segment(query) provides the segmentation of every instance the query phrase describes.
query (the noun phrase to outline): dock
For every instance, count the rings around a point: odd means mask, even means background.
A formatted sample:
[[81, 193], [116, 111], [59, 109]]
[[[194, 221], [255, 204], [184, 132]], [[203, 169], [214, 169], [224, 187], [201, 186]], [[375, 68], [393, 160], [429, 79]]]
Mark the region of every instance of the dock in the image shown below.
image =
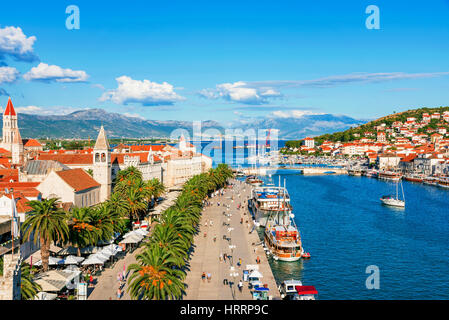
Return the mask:
[[[256, 265], [257, 256], [260, 260], [258, 267], [263, 276], [261, 282], [268, 285], [270, 291], [269, 295], [273, 299], [280, 299], [280, 295], [270, 266], [256, 231], [250, 232], [253, 226], [253, 222], [247, 208], [247, 201], [250, 196], [250, 185], [233, 179], [234, 188], [226, 189], [224, 196], [217, 196], [210, 199], [212, 205], [204, 208], [200, 226], [200, 232], [194, 237], [194, 249], [188, 266], [189, 270], [185, 280], [187, 286], [184, 300], [253, 300], [247, 282], [244, 282], [243, 291], [239, 292], [237, 285], [243, 274], [246, 265]], [[232, 259], [220, 261], [219, 256], [224, 253], [231, 255]], [[211, 281], [202, 280], [201, 276], [203, 272], [211, 274]], [[238, 268], [237, 261], [242, 258], [242, 265]], [[243, 206], [237, 211], [238, 203]], [[228, 283], [234, 281], [234, 286]], [[239, 223], [243, 217], [243, 224]], [[224, 205], [230, 205], [229, 209]], [[229, 218], [226, 214], [232, 214]], [[212, 240], [216, 235], [216, 241]], [[235, 277], [230, 275], [236, 273]], [[231, 267], [235, 268], [231, 272]]]

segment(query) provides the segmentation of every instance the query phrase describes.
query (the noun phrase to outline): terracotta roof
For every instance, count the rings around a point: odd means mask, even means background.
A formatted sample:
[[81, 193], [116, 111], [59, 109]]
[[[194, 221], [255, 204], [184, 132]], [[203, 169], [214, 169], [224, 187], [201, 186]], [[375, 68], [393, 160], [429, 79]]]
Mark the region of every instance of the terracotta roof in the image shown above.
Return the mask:
[[37, 159], [40, 160], [54, 160], [59, 162], [63, 164], [92, 164], [93, 162], [93, 155], [91, 154], [56, 154], [40, 153]]
[[33, 139], [28, 139], [28, 140], [24, 146], [27, 147], [42, 147], [42, 146], [37, 140]]
[[130, 147], [131, 151], [135, 151], [133, 152], [140, 151], [161, 151], [167, 146], [165, 145], [131, 145]]
[[3, 148], [0, 148], [0, 154], [11, 154], [11, 152]]
[[18, 188], [34, 188], [36, 187], [41, 183], [37, 182], [0, 182], [0, 191], [5, 189], [6, 188], [10, 189], [11, 188], [15, 189]]
[[62, 179], [77, 192], [80, 191], [100, 186], [100, 184], [95, 180], [86, 172], [83, 169], [79, 168], [78, 169], [74, 169], [61, 171], [57, 171], [56, 174]]
[[6, 109], [5, 110], [4, 115], [16, 116], [16, 112], [15, 111], [10, 97], [9, 97]]
[[0, 181], [2, 181], [9, 182], [12, 178], [12, 180], [17, 181], [18, 179], [18, 169], [0, 169]]

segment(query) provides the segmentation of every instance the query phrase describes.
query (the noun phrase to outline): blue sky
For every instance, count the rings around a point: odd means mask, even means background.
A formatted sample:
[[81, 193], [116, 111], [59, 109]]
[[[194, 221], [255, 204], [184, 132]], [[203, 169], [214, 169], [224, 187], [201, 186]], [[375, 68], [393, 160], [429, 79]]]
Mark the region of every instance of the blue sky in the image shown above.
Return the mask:
[[[240, 117], [276, 117], [301, 116], [302, 112], [343, 114], [362, 119], [378, 117], [393, 112], [417, 107], [449, 105], [449, 0], [421, 1], [260, 1], [148, 1], [48, 1], [43, 4], [30, 1], [2, 3], [0, 13], [0, 103], [4, 108], [9, 94], [19, 111], [44, 114], [65, 113], [75, 110], [95, 107], [157, 120], [213, 120], [228, 122]], [[68, 30], [65, 25], [67, 5], [77, 5], [80, 10], [80, 30]], [[380, 30], [368, 30], [365, 25], [367, 5], [377, 5], [380, 10]]]

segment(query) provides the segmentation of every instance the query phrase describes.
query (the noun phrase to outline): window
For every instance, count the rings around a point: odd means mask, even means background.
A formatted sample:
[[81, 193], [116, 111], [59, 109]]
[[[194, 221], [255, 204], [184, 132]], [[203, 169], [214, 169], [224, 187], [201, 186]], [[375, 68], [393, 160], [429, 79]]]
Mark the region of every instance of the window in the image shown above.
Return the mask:
[[95, 156], [95, 162], [99, 162], [100, 161], [100, 157], [99, 153], [96, 153]]
[[105, 153], [102, 153], [101, 156], [101, 162], [105, 162], [106, 161], [106, 157]]

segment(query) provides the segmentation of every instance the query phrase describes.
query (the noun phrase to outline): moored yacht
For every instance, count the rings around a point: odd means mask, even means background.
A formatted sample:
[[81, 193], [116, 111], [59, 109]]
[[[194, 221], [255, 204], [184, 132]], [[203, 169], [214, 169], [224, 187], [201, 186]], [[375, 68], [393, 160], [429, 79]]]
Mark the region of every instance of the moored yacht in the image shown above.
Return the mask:
[[246, 182], [252, 186], [254, 187], [258, 187], [263, 185], [263, 181], [255, 176], [251, 175], [246, 178]]
[[318, 292], [314, 286], [303, 286], [301, 281], [292, 279], [293, 280], [287, 280], [283, 282], [278, 288], [281, 294], [281, 298], [285, 300], [315, 300]]
[[404, 174], [404, 179], [411, 182], [423, 182], [424, 178], [424, 176], [420, 174], [406, 174], [405, 176]]
[[286, 188], [282, 187], [277, 187], [273, 185], [268, 185], [254, 188], [251, 192], [251, 197], [248, 203], [248, 206], [252, 213], [254, 217], [256, 224], [261, 227], [265, 227], [268, 217], [272, 214], [280, 212], [284, 212], [290, 214], [292, 210], [290, 203], [290, 197], [288, 193]]
[[378, 178], [382, 180], [393, 181], [397, 181], [401, 180], [402, 176], [402, 174], [398, 172], [388, 171], [380, 171], [378, 174]]
[[438, 185], [438, 180], [440, 180], [436, 177], [432, 176], [428, 176], [423, 179], [423, 184], [430, 185], [434, 185], [434, 186]]
[[444, 188], [449, 188], [449, 177], [440, 177], [438, 180], [438, 186]]

